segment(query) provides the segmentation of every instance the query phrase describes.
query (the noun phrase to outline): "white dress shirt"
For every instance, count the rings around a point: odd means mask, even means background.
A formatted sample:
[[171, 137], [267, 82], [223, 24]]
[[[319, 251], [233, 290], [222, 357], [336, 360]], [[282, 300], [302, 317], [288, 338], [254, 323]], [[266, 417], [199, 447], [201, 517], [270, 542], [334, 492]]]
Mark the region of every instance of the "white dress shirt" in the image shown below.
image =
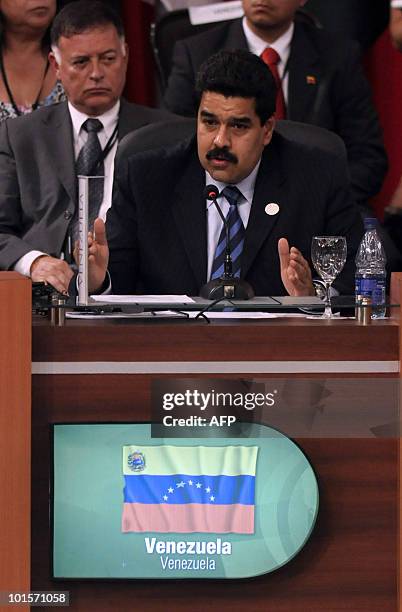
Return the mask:
[[287, 64], [289, 59], [294, 28], [294, 22], [290, 25], [287, 31], [276, 40], [270, 44], [263, 40], [254, 33], [247, 24], [246, 17], [244, 17], [242, 23], [249, 50], [256, 55], [260, 56], [267, 47], [271, 47], [278, 53], [281, 58], [277, 65], [279, 76], [281, 80], [282, 88], [286, 105], [288, 102], [288, 75]]
[[[106, 218], [106, 214], [111, 205], [114, 167], [114, 160], [117, 148], [117, 139], [104, 161], [105, 178], [104, 181], [104, 193], [103, 200], [100, 207], [99, 215], [104, 221]], [[72, 121], [73, 131], [73, 139], [75, 158], [76, 160], [82, 147], [85, 143], [88, 137], [88, 133], [82, 128], [83, 124], [89, 117], [89, 116], [79, 111], [68, 101], [68, 107]], [[102, 123], [103, 127], [97, 134], [103, 150], [111, 137], [118, 121], [120, 106], [119, 100], [112, 108], [105, 113], [96, 117]], [[32, 263], [40, 256], [47, 254], [37, 250], [32, 250], [18, 260], [14, 266], [14, 270], [26, 276], [30, 276], [30, 271]]]
[[[207, 279], [210, 279], [213, 262], [216, 249], [223, 226], [223, 222], [219, 214], [213, 201], [206, 200], [207, 216]], [[245, 228], [247, 228], [253, 197], [256, 178], [260, 164], [260, 160], [251, 173], [241, 181], [235, 185], [243, 195], [243, 197], [237, 206], [239, 214]], [[228, 184], [214, 180], [206, 171], [206, 185], [215, 185], [220, 193]], [[229, 211], [230, 205], [224, 196], [218, 196], [217, 201], [225, 218]]]

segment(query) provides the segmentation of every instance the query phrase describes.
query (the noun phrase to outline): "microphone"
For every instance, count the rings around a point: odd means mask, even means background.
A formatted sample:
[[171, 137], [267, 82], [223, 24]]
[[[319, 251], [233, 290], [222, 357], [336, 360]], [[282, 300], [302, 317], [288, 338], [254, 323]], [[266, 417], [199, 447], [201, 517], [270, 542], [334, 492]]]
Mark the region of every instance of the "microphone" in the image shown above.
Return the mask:
[[225, 250], [224, 269], [223, 273], [219, 279], [211, 280], [202, 287], [200, 291], [201, 298], [215, 300], [225, 298], [235, 298], [245, 300], [250, 299], [254, 297], [254, 292], [251, 286], [245, 281], [232, 275], [232, 260], [230, 246], [230, 242], [229, 227], [226, 219], [217, 201], [219, 194], [219, 189], [214, 185], [210, 184], [205, 187], [204, 192], [204, 198], [213, 202], [223, 223], [225, 231]]
[[[212, 201], [216, 199], [219, 195], [219, 191], [217, 187], [215, 185], [211, 184], [206, 186], [204, 190], [204, 194], [205, 198]], [[223, 213], [220, 210], [220, 215], [222, 215], [222, 219], [223, 217]], [[218, 207], [219, 211], [220, 209], [218, 205]]]
[[232, 276], [232, 261], [230, 247], [230, 242], [229, 229], [227, 221], [216, 199], [219, 197], [219, 192], [218, 188], [214, 185], [206, 185], [204, 192], [204, 197], [209, 200], [213, 202], [216, 208], [223, 223], [225, 231], [225, 242], [226, 244], [225, 249], [224, 272], [223, 276], [228, 278]]

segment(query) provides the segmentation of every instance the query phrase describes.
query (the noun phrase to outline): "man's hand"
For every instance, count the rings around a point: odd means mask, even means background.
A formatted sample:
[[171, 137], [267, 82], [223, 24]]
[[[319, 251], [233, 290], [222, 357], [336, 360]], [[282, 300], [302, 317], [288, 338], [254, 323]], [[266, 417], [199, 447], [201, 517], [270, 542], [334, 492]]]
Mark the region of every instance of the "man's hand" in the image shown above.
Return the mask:
[[49, 256], [43, 255], [34, 260], [31, 265], [30, 272], [31, 279], [35, 282], [45, 282], [51, 284], [59, 293], [67, 294], [70, 281], [73, 276], [73, 272], [68, 264], [63, 260]]
[[102, 219], [96, 218], [94, 225], [94, 234], [89, 233], [88, 240], [88, 251], [89, 255], [88, 260], [89, 292], [93, 293], [101, 287], [104, 281], [107, 271], [109, 256], [109, 251], [106, 236], [105, 225]]
[[290, 296], [307, 296], [315, 294], [310, 267], [298, 249], [294, 247], [289, 248], [288, 242], [285, 238], [281, 238], [278, 242], [278, 251], [280, 260], [281, 276], [282, 282]]

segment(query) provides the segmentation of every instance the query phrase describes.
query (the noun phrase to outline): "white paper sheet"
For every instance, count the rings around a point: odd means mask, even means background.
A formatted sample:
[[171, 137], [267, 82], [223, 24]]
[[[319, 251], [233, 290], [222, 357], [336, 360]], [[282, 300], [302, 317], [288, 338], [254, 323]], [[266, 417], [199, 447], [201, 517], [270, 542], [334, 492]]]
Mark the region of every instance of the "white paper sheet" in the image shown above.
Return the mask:
[[[71, 319], [80, 319], [85, 320], [98, 319], [142, 319], [173, 318], [179, 318], [183, 319], [187, 314], [189, 319], [195, 319], [200, 311], [183, 311], [180, 313], [173, 311], [143, 312], [139, 313], [107, 313], [101, 312], [97, 313], [89, 311], [90, 312], [66, 312], [66, 318]], [[307, 316], [301, 313], [279, 313], [249, 312], [210, 312], [208, 311], [203, 314], [209, 319], [224, 319], [228, 320], [245, 319], [265, 319], [288, 318], [317, 318]]]
[[91, 295], [90, 297], [93, 302], [105, 304], [165, 304], [180, 305], [184, 303], [194, 303], [193, 299], [185, 295], [117, 295], [110, 294], [106, 295]]

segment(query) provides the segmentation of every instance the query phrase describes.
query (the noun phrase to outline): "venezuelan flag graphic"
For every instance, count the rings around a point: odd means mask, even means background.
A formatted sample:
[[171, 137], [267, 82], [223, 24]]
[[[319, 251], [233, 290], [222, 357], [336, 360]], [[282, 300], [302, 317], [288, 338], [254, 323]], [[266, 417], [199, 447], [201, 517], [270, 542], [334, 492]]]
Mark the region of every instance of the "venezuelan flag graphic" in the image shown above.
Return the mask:
[[163, 532], [188, 533], [193, 532], [254, 534], [255, 480], [258, 446], [226, 446], [220, 447], [198, 446], [191, 447], [177, 446], [141, 446], [131, 445], [123, 447], [123, 473], [125, 482], [122, 527], [122, 532]]

